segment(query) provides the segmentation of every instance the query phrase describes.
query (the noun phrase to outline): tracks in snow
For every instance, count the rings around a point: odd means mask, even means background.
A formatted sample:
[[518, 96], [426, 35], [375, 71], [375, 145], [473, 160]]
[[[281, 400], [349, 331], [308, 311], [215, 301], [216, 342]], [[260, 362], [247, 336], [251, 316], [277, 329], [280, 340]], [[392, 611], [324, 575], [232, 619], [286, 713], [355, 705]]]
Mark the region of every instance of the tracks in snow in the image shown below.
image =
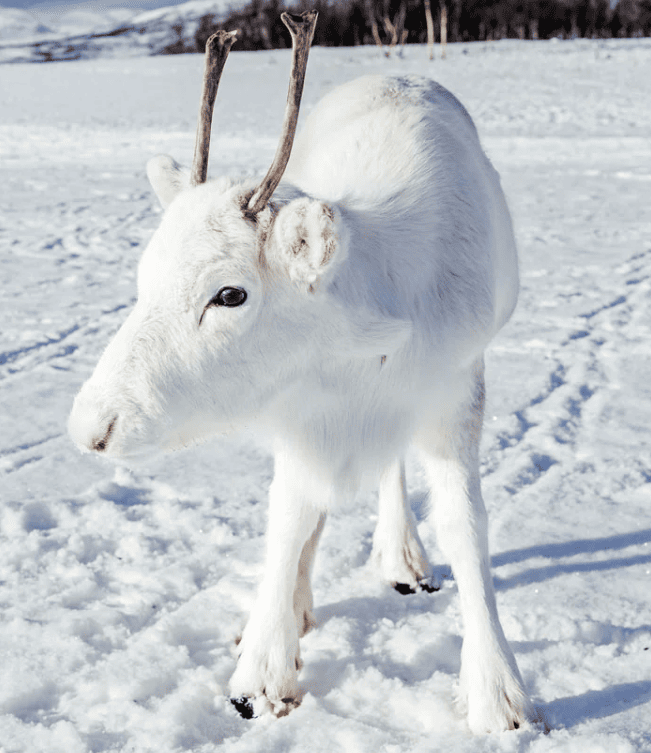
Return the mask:
[[[574, 316], [575, 325], [564, 340], [547, 355], [551, 363], [544, 388], [512, 414], [509, 427], [498, 432], [483, 469], [485, 476], [499, 471], [504, 486], [511, 495], [515, 495], [545, 477], [552, 469], [571, 468], [589, 461], [589, 445], [602, 430], [602, 424], [608, 421], [609, 405], [621, 390], [626, 390], [626, 364], [620, 355], [630, 353], [634, 342], [639, 341], [644, 353], [651, 325], [651, 248], [630, 257], [610, 270], [611, 293], [598, 305]], [[651, 471], [642, 464], [639, 469], [640, 482], [648, 483], [651, 479]]]
[[0, 211], [0, 285], [3, 291], [3, 305], [0, 309], [0, 413], [3, 419], [3, 432], [0, 441], [0, 501], [21, 497], [30, 485], [29, 479], [44, 473], [51, 477], [57, 476], [56, 459], [73, 450], [65, 431], [69, 408], [76, 390], [90, 373], [107, 341], [124, 319], [136, 293], [135, 274], [141, 252], [158, 220], [155, 199], [145, 189], [145, 176], [140, 182], [129, 169], [117, 168], [90, 180], [85, 166], [46, 170], [8, 170]]
[[[78, 180], [87, 193], [63, 202], [58, 200], [56, 171], [39, 179], [19, 180], [11, 174], [0, 235], [0, 245], [3, 249], [0, 282], [7, 305], [0, 312], [0, 382], [17, 374], [24, 376], [43, 366], [64, 370], [74, 369], [77, 359], [90, 365], [107, 340], [102, 331], [109, 332], [116, 328], [135, 295], [135, 271], [140, 253], [157, 221], [155, 205], [150, 194], [133, 188], [133, 175], [116, 175], [104, 185], [90, 188], [87, 180]], [[66, 180], [74, 182], [75, 176], [66, 175]]]

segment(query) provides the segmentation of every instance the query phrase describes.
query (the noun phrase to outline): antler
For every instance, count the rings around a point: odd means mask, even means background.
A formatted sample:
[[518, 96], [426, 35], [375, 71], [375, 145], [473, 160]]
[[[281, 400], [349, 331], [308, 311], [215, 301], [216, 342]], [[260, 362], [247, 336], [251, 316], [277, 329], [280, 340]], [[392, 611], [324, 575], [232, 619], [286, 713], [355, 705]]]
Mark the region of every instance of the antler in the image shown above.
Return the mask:
[[236, 40], [238, 32], [234, 31], [229, 32], [220, 30], [207, 39], [201, 104], [199, 114], [193, 163], [191, 174], [191, 185], [195, 186], [206, 182], [213, 109], [216, 95], [222, 71], [232, 45]]
[[291, 33], [293, 53], [287, 102], [280, 140], [271, 166], [266, 176], [249, 200], [247, 213], [253, 215], [258, 214], [267, 204], [281, 179], [290, 156], [296, 129], [310, 46], [313, 38], [318, 14], [316, 11], [308, 11], [298, 15], [283, 13], [280, 18]]

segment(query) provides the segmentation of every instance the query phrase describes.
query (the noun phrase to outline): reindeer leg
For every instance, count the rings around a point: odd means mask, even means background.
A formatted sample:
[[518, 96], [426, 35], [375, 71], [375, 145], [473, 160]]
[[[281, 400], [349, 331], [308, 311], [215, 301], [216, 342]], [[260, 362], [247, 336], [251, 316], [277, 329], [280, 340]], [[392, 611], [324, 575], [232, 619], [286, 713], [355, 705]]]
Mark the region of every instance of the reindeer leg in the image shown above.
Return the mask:
[[313, 604], [311, 581], [311, 572], [317, 546], [325, 524], [326, 514], [322, 513], [315, 529], [303, 548], [299, 562], [293, 601], [299, 639], [317, 625], [312, 612]]
[[460, 684], [460, 700], [467, 708], [469, 726], [475, 734], [517, 728], [523, 725], [533, 713], [512, 652], [506, 640], [499, 620], [489, 565], [487, 530], [487, 518], [480, 487], [478, 452], [484, 401], [483, 363], [479, 361], [473, 375], [472, 398], [436, 429], [421, 431], [417, 439], [435, 497], [434, 519], [439, 546], [450, 562], [458, 588], [465, 634], [463, 643]]
[[379, 491], [378, 521], [373, 539], [372, 559], [384, 579], [402, 594], [415, 593], [418, 588], [431, 592], [440, 589], [440, 584], [435, 578], [417, 531], [416, 522], [407, 497], [404, 460], [397, 459], [387, 467], [381, 477]]
[[[304, 586], [309, 583], [309, 574], [313, 552], [319, 537], [324, 517], [307, 497], [306, 489], [301, 480], [302, 476], [296, 472], [297, 464], [281, 453], [276, 459], [276, 469], [269, 495], [269, 522], [267, 534], [267, 553], [265, 571], [255, 603], [239, 644], [240, 656], [230, 683], [232, 702], [244, 718], [270, 711], [281, 717], [299, 703], [297, 677], [300, 665], [299, 636], [303, 631], [306, 612], [309, 623], [311, 616], [311, 590], [308, 595]], [[301, 611], [299, 628], [295, 606]]]

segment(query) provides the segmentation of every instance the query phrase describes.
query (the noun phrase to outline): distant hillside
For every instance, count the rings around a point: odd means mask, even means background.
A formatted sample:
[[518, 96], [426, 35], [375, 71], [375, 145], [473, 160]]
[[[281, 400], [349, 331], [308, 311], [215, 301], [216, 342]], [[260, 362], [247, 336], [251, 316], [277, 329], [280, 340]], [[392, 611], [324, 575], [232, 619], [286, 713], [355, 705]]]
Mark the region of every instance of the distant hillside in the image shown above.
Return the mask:
[[[109, 57], [127, 57], [202, 51], [207, 38], [221, 23], [240, 30], [237, 50], [255, 50], [285, 47], [290, 43], [289, 34], [279, 18], [283, 9], [318, 9], [319, 19], [313, 43], [318, 46], [356, 46], [362, 44], [379, 44], [389, 54], [396, 45], [428, 42], [424, 0], [192, 0], [183, 4], [144, 12], [75, 10], [46, 23], [23, 11], [0, 8], [0, 62], [39, 62]], [[436, 41], [440, 41], [445, 27], [447, 42], [492, 41], [509, 38], [524, 39], [638, 37], [651, 36], [651, 0], [533, 0], [523, 4], [522, 0], [455, 0], [444, 4], [432, 3], [434, 17], [429, 25]]]
[[17, 8], [0, 8], [0, 44], [7, 40], [12, 40], [47, 33], [51, 30], [48, 27], [41, 24], [37, 18], [28, 12]]
[[135, 16], [135, 11], [123, 8], [116, 8], [99, 10], [87, 8], [73, 8], [61, 13], [49, 13], [39, 10], [35, 11], [0, 7], [0, 44], [21, 43], [40, 41], [46, 38], [59, 38], [90, 33], [99, 33], [111, 30]]
[[246, 0], [191, 0], [183, 4], [136, 13], [111, 12], [72, 11], [62, 16], [54, 29], [49, 23], [46, 27], [27, 11], [0, 7], [0, 62], [36, 62], [150, 55], [195, 49], [195, 37], [202, 18], [210, 14], [218, 21], [226, 17], [229, 12], [246, 4]]

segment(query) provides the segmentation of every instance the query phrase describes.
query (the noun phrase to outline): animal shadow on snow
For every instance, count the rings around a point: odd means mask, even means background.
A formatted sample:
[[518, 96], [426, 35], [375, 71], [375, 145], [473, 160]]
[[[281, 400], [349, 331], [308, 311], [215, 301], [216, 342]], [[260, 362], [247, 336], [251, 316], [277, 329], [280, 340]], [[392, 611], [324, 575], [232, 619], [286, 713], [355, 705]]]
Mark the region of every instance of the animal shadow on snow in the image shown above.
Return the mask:
[[[513, 564], [533, 558], [542, 557], [554, 560], [567, 557], [574, 557], [581, 554], [594, 554], [601, 551], [625, 549], [632, 546], [641, 545], [651, 542], [651, 528], [645, 530], [593, 539], [584, 539], [555, 544], [545, 544], [494, 555], [491, 560], [493, 569], [506, 564]], [[564, 563], [557, 562], [544, 567], [532, 568], [516, 574], [509, 578], [494, 577], [495, 590], [505, 590], [512, 587], [539, 583], [562, 574], [608, 570], [640, 564], [651, 564], [651, 554], [613, 558], [606, 560]]]
[[[313, 695], [324, 696], [339, 684], [344, 674], [352, 664], [363, 668], [370, 662], [387, 678], [398, 678], [409, 685], [428, 679], [436, 670], [456, 675], [460, 672], [461, 635], [433, 636], [437, 640], [424, 644], [408, 662], [398, 662], [391, 660], [383, 651], [369, 651], [372, 636], [376, 631], [378, 622], [384, 619], [400, 621], [409, 613], [416, 614], [435, 611], [438, 615], [444, 613], [457, 596], [456, 590], [441, 590], [431, 593], [423, 591], [405, 596], [387, 585], [386, 596], [352, 597], [344, 600], [315, 607], [314, 612], [318, 630], [322, 630], [332, 619], [343, 618], [355, 624], [350, 635], [351, 653], [339, 659], [328, 656], [322, 660], [305, 662], [300, 685], [304, 688], [308, 688]], [[409, 503], [417, 523], [421, 523], [430, 513], [430, 496], [428, 492], [421, 491], [409, 494]], [[453, 579], [449, 565], [433, 563], [434, 576], [441, 582]], [[356, 566], [360, 566], [370, 558], [373, 536], [369, 535], [365, 540]]]
[[344, 675], [352, 665], [360, 670], [372, 664], [384, 677], [400, 679], [404, 684], [411, 685], [426, 680], [437, 670], [456, 676], [460, 672], [461, 635], [431, 635], [407, 662], [394, 661], [380, 648], [370, 650], [372, 638], [377, 630], [378, 623], [385, 619], [401, 622], [408, 613], [420, 614], [434, 610], [439, 614], [444, 613], [457, 596], [455, 591], [441, 591], [431, 594], [424, 592], [408, 597], [412, 606], [404, 610], [405, 597], [390, 589], [386, 597], [354, 597], [315, 608], [316, 630], [323, 630], [331, 619], [344, 618], [349, 621], [348, 639], [351, 645], [351, 653], [335, 660], [330, 654], [322, 660], [305, 662], [300, 685], [316, 696], [325, 696], [340, 684]]
[[651, 681], [641, 681], [639, 682], [618, 684], [600, 691], [590, 691], [578, 696], [558, 699], [547, 704], [543, 708], [544, 713], [553, 727], [559, 727], [570, 728], [585, 721], [607, 717], [617, 714], [651, 701]]
[[151, 501], [150, 496], [150, 490], [142, 488], [135, 488], [127, 486], [123, 486], [114, 482], [109, 482], [99, 493], [100, 497], [121, 507], [128, 508], [141, 505], [146, 505]]
[[[601, 691], [589, 691], [579, 696], [560, 698], [540, 707], [551, 726], [569, 728], [588, 720], [602, 718], [626, 711], [651, 700], [651, 680], [614, 685]], [[541, 545], [502, 553], [492, 557], [492, 567], [520, 562], [535, 557], [555, 559], [612, 550], [619, 550], [634, 546], [640, 546], [651, 542], [651, 528], [645, 530], [593, 539], [581, 539], [564, 543]], [[494, 577], [496, 590], [505, 590], [512, 587], [542, 582], [562, 574], [598, 571], [651, 563], [651, 554], [623, 557], [614, 557], [607, 560], [552, 564], [546, 567], [532, 568], [505, 580]], [[649, 625], [627, 631], [636, 633], [649, 630]]]

